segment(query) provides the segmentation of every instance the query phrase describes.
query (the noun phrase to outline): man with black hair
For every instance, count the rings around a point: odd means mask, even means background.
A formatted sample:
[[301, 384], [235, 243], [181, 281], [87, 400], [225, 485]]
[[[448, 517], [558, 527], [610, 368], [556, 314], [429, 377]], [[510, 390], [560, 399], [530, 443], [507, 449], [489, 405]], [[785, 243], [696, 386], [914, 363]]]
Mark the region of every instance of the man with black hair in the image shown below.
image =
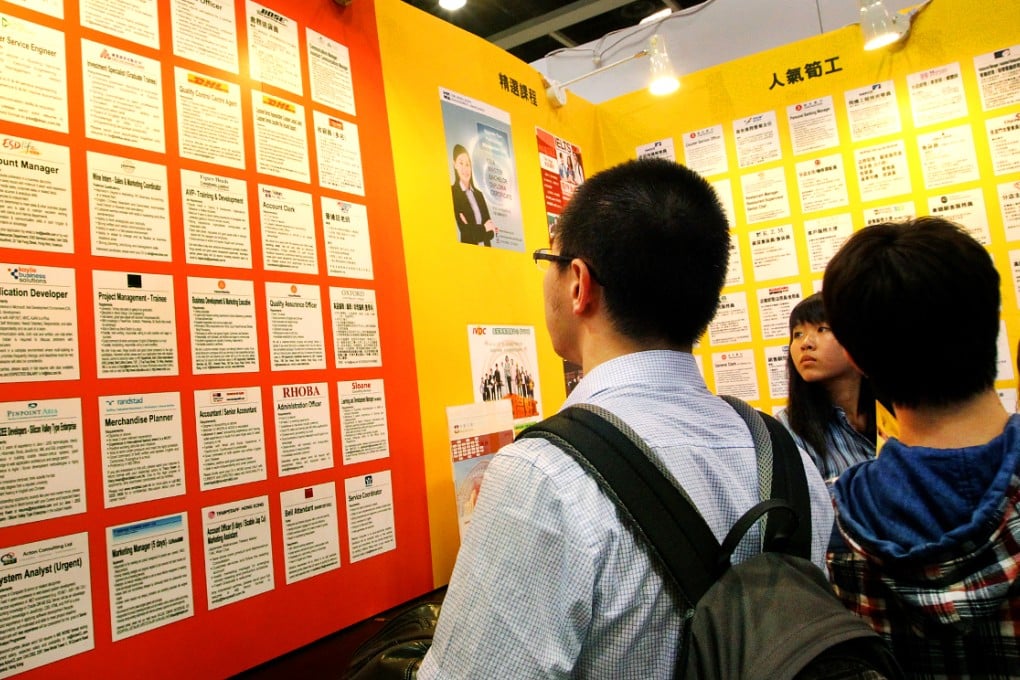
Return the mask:
[[1020, 676], [1020, 416], [1007, 414], [994, 389], [1000, 306], [1000, 277], [987, 251], [957, 225], [940, 218], [922, 217], [902, 224], [888, 223], [868, 227], [851, 237], [830, 262], [824, 275], [823, 298], [830, 325], [851, 359], [895, 409], [900, 434], [886, 443], [877, 459], [857, 465], [840, 476], [833, 489], [839, 535], [829, 555], [830, 575], [840, 599], [887, 639], [909, 678], [1003, 678]]
[[[759, 500], [754, 442], [743, 420], [728, 404], [708, 391], [690, 350], [715, 314], [726, 273], [730, 235], [726, 217], [712, 187], [692, 170], [662, 159], [644, 159], [621, 164], [594, 176], [580, 187], [559, 219], [550, 248], [534, 252], [536, 263], [547, 266], [544, 283], [546, 325], [557, 354], [581, 366], [585, 375], [564, 404], [588, 403], [603, 407], [629, 425], [652, 448], [656, 463], [683, 486], [720, 541], [738, 518]], [[419, 671], [418, 678], [603, 678], [644, 680], [673, 677], [682, 629], [683, 606], [677, 593], [598, 484], [572, 457], [545, 439], [523, 439], [503, 448], [490, 464], [453, 573], [432, 646]], [[821, 567], [833, 520], [828, 493], [814, 465], [802, 455], [812, 497], [812, 559]], [[734, 557], [738, 562], [759, 551], [760, 535], [756, 526], [739, 546]]]

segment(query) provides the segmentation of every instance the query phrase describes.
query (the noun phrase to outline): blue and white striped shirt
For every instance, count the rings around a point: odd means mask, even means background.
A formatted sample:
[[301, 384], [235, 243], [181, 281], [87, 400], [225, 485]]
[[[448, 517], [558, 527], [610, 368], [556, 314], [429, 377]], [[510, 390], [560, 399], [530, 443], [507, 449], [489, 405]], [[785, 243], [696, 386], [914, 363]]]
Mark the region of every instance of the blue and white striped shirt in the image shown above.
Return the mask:
[[842, 408], [834, 407], [832, 415], [826, 424], [825, 433], [825, 443], [828, 453], [824, 461], [821, 456], [796, 433], [790, 428], [789, 415], [785, 407], [776, 413], [776, 417], [790, 432], [796, 443], [812, 460], [826, 482], [830, 485], [845, 470], [863, 461], [874, 459], [876, 454], [876, 443], [853, 428]]
[[[682, 622], [672, 592], [628, 528], [621, 524], [615, 504], [571, 457], [543, 439], [525, 439], [504, 447], [488, 467], [473, 517], [460, 550], [431, 649], [418, 672], [418, 678], [460, 680], [500, 678], [606, 678], [644, 680], [672, 677]], [[626, 421], [646, 442], [693, 499], [720, 541], [742, 513], [758, 501], [755, 453], [747, 426], [731, 407], [708, 391], [691, 354], [669, 351], [650, 351], [627, 355], [600, 365], [585, 376], [566, 402], [598, 404]], [[832, 527], [832, 506], [823, 482], [805, 456], [811, 495], [814, 562], [824, 569], [824, 552]], [[754, 528], [735, 554], [736, 561], [746, 558], [760, 540]]]

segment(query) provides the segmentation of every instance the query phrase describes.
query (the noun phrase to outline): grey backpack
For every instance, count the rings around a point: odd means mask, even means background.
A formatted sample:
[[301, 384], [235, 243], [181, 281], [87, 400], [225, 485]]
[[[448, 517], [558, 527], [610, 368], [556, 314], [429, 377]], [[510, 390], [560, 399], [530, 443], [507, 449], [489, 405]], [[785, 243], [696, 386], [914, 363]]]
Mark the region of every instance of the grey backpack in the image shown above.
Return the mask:
[[[883, 639], [835, 597], [824, 573], [810, 561], [811, 534], [809, 493], [801, 456], [788, 432], [779, 422], [736, 399], [724, 397], [747, 422], [756, 445], [760, 502], [739, 518], [721, 545], [686, 494], [659, 470], [648, 447], [628, 426], [607, 411], [591, 405], [573, 406], [527, 429], [520, 437], [544, 437], [574, 457], [600, 484], [677, 585], [685, 601], [685, 627], [678, 656], [676, 677], [710, 680], [759, 679], [763, 680], [840, 678], [897, 679], [904, 676]], [[732, 566], [731, 555], [749, 528], [764, 517], [762, 552]]]

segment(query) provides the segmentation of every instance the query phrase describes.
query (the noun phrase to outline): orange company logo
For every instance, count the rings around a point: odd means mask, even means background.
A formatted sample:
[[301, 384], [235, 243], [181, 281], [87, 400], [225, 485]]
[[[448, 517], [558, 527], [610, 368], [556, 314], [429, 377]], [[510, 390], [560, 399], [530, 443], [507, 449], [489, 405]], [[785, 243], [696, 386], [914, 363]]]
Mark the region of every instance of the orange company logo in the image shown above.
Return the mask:
[[485, 335], [487, 329], [486, 329], [482, 327], [474, 327], [471, 332], [475, 335]]
[[263, 97], [263, 103], [269, 106], [290, 112], [291, 113], [296, 113], [296, 107], [292, 104], [288, 102], [265, 95]]
[[0, 145], [4, 149], [23, 154], [32, 155], [40, 155], [41, 153], [32, 141], [9, 137], [4, 137]]
[[299, 288], [295, 285], [293, 283], [290, 287], [290, 292], [293, 294], [297, 294]]
[[329, 118], [329, 126], [342, 130], [344, 129], [343, 121], [333, 118]]
[[193, 73], [188, 73], [188, 83], [206, 87], [217, 90], [221, 92], [228, 92], [228, 86], [224, 83], [208, 77]]
[[220, 290], [224, 290], [226, 287], [226, 282], [223, 280], [219, 280], [217, 284], [217, 288]]

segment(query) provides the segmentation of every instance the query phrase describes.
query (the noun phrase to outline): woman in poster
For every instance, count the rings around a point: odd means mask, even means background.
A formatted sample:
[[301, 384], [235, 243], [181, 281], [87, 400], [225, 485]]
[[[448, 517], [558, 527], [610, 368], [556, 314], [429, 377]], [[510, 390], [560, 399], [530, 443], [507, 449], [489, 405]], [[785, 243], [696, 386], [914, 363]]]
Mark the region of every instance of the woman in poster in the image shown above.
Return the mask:
[[498, 233], [498, 229], [491, 219], [487, 205], [482, 192], [475, 187], [473, 180], [472, 165], [469, 153], [464, 146], [458, 144], [453, 147], [453, 160], [456, 179], [452, 186], [452, 194], [455, 218], [460, 235], [460, 242], [491, 247], [492, 238]]

